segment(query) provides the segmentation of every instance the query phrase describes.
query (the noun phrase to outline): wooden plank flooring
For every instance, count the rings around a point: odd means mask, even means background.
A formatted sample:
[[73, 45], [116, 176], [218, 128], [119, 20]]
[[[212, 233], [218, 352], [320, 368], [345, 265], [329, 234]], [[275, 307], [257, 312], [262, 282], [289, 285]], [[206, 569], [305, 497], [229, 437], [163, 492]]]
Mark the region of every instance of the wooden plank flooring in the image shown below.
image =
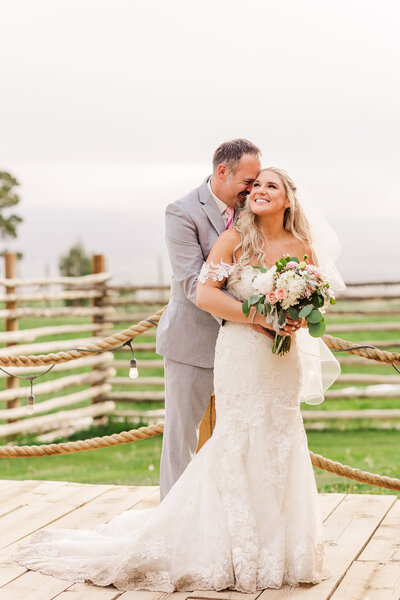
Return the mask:
[[400, 502], [395, 495], [319, 494], [325, 530], [326, 565], [332, 573], [332, 578], [314, 586], [306, 584], [296, 587], [284, 586], [278, 590], [267, 589], [252, 595], [229, 591], [216, 592], [210, 591], [179, 592], [172, 594], [133, 591], [121, 592], [115, 588], [72, 583], [25, 569], [10, 559], [12, 549], [36, 530], [48, 526], [52, 528], [92, 528], [107, 521], [120, 512], [133, 508], [141, 509], [159, 505], [159, 487], [136, 487], [113, 485], [97, 485], [62, 482], [26, 480], [22, 481], [0, 480], [0, 600], [184, 600], [188, 599], [251, 600], [400, 600]]

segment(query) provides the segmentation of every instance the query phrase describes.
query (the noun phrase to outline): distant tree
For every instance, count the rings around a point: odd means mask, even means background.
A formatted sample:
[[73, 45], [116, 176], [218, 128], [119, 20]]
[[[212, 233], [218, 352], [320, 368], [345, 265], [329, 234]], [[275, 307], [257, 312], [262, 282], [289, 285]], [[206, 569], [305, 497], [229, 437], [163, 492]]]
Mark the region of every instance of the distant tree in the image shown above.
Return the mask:
[[17, 233], [16, 228], [18, 223], [22, 222], [22, 218], [17, 215], [12, 214], [7, 217], [3, 215], [4, 210], [16, 205], [20, 202], [20, 198], [13, 189], [14, 187], [20, 185], [16, 178], [9, 173], [4, 171], [0, 171], [0, 236], [4, 239], [8, 237], [17, 238]]
[[59, 258], [59, 271], [62, 276], [71, 276], [75, 277], [80, 276], [87, 275], [92, 273], [92, 262], [91, 257], [87, 254], [81, 241], [79, 241], [69, 249], [69, 253]]
[[[74, 277], [92, 274], [92, 262], [91, 257], [87, 254], [81, 241], [77, 241], [75, 245], [72, 246], [67, 254], [59, 258], [59, 270], [61, 275]], [[84, 306], [89, 305], [89, 300], [65, 300], [64, 303], [68, 306]]]

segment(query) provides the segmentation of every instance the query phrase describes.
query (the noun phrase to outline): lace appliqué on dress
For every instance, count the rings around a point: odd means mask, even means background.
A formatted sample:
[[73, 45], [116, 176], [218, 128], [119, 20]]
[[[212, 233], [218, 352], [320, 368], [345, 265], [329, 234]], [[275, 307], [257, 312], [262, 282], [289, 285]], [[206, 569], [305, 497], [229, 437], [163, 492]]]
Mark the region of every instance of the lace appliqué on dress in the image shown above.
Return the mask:
[[209, 263], [204, 263], [199, 273], [198, 280], [200, 283], [204, 283], [210, 278], [214, 281], [221, 281], [225, 278], [229, 277], [236, 265], [223, 262], [222, 258], [219, 264]]

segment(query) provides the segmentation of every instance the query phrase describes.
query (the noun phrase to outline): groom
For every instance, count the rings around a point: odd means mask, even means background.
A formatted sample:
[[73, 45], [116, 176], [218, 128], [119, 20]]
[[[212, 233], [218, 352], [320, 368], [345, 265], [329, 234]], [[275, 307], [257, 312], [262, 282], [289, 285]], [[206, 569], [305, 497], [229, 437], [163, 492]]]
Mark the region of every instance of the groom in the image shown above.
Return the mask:
[[182, 198], [168, 205], [166, 209], [166, 241], [173, 273], [170, 301], [159, 322], [157, 333], [156, 352], [164, 357], [165, 381], [165, 419], [160, 472], [160, 494], [162, 500], [185, 469], [195, 453], [198, 442], [198, 429], [213, 390], [213, 366], [216, 340], [221, 320], [195, 306], [197, 278], [201, 268], [219, 234], [231, 226], [245, 200], [260, 169], [260, 149], [246, 139], [236, 139], [222, 144], [216, 149], [213, 159], [213, 173], [198, 187]]

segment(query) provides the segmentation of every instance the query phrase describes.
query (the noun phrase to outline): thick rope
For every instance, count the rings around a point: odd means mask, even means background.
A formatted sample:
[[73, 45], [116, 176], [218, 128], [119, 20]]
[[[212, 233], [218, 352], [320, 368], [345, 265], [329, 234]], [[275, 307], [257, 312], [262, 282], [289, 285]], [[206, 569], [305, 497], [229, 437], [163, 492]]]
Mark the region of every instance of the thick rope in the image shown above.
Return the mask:
[[[322, 338], [329, 348], [336, 350], [344, 350], [349, 353], [354, 354], [377, 361], [400, 365], [400, 353], [384, 351], [377, 348], [362, 348], [351, 350], [349, 349], [355, 346], [354, 342], [351, 342], [326, 334]], [[362, 345], [361, 341], [360, 344], [355, 345]]]
[[26, 446], [0, 446], [0, 457], [34, 457], [67, 454], [99, 449], [150, 438], [163, 433], [164, 427], [162, 423], [147, 427], [143, 427], [125, 432], [118, 433], [107, 436], [100, 437], [96, 437], [89, 439], [60, 443]]
[[400, 491], [400, 479], [396, 478], [392, 478], [350, 467], [350, 466], [341, 464], [340, 462], [335, 461], [309, 451], [312, 464], [317, 467], [343, 477], [355, 480], [362, 483], [395, 490]]
[[112, 350], [133, 339], [152, 327], [157, 324], [166, 307], [166, 305], [152, 316], [128, 328], [87, 346], [86, 349], [76, 350], [72, 350], [44, 355], [0, 355], [0, 365], [5, 366], [25, 367], [28, 366], [38, 366], [61, 363], [87, 356], [97, 351], [103, 351]]
[[[163, 433], [164, 427], [162, 423], [146, 427], [144, 427], [108, 436], [97, 437], [86, 440], [36, 446], [0, 446], [0, 457], [34, 457], [67, 454], [104, 448], [150, 438], [159, 435]], [[309, 451], [312, 463], [317, 467], [347, 478], [371, 485], [400, 491], [400, 479], [392, 478], [364, 471], [333, 461], [313, 452]]]

